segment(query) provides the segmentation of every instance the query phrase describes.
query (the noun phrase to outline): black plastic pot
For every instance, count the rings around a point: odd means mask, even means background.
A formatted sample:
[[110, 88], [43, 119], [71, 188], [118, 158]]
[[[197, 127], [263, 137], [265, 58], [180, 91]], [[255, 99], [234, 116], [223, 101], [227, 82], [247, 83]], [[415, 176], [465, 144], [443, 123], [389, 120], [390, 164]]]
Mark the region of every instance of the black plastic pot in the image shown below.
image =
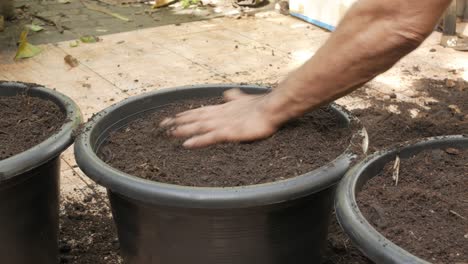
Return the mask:
[[31, 87], [21, 83], [3, 82], [0, 85], [0, 96], [13, 96], [21, 93], [50, 100], [57, 104], [67, 116], [67, 121], [58, 132], [41, 143], [21, 153], [0, 161], [0, 263], [17, 264], [49, 264], [58, 262], [58, 222], [59, 182], [60, 162], [59, 155], [73, 143], [72, 131], [77, 128], [81, 121], [81, 114], [75, 103], [69, 98], [53, 90], [42, 87]]
[[345, 232], [351, 239], [353, 243], [370, 259], [376, 263], [381, 264], [428, 264], [430, 263], [413, 255], [394, 244], [372, 227], [359, 210], [356, 200], [356, 195], [369, 180], [380, 173], [380, 172], [388, 162], [394, 161], [397, 155], [402, 159], [410, 158], [423, 150], [453, 147], [468, 149], [468, 136], [459, 136], [449, 136], [429, 138], [425, 139], [413, 144], [376, 153], [368, 157], [351, 169], [345, 176], [338, 187], [335, 205], [338, 221]]
[[[130, 98], [106, 109], [98, 114], [89, 122], [75, 144], [75, 155], [80, 168], [91, 178], [108, 189], [109, 196], [121, 246], [121, 252], [127, 263], [136, 263], [181, 264], [192, 263], [215, 264], [239, 263], [271, 264], [276, 263], [287, 264], [318, 263], [326, 237], [336, 184], [341, 178], [357, 155], [349, 149], [326, 166], [301, 176], [272, 183], [230, 188], [215, 188], [187, 187], [154, 182], [132, 176], [111, 167], [97, 157], [96, 153], [110, 132], [124, 126], [147, 111], [155, 111], [158, 107], [179, 100], [221, 95], [224, 91], [238, 86], [230, 85], [208, 85], [206, 86], [192, 86], [162, 90]], [[361, 147], [364, 138], [361, 134], [366, 131], [359, 125], [358, 121], [338, 106], [333, 106], [345, 125], [352, 125], [355, 129], [352, 145]], [[239, 86], [242, 90], [249, 93], [266, 93], [268, 89], [256, 86]]]

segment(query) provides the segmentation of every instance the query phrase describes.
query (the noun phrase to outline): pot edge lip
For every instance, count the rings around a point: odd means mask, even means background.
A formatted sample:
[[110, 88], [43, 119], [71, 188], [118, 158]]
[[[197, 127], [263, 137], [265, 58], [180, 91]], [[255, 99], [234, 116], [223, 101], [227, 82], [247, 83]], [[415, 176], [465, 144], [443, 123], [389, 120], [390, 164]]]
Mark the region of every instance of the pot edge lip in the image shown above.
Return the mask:
[[460, 134], [458, 135], [449, 135], [429, 137], [404, 142], [389, 148], [378, 151], [368, 156], [351, 168], [345, 175], [338, 185], [335, 197], [335, 204], [336, 216], [339, 224], [343, 230], [351, 239], [354, 245], [358, 247], [360, 251], [373, 261], [377, 263], [403, 263], [426, 264], [431, 264], [431, 263], [416, 256], [395, 244], [375, 229], [363, 215], [356, 200], [356, 187], [358, 179], [363, 172], [371, 163], [376, 162], [389, 156], [393, 158], [403, 152], [417, 151], [416, 153], [430, 149], [440, 149], [460, 142], [464, 143], [463, 148], [468, 149], [468, 134]]
[[[297, 198], [326, 189], [338, 182], [356, 157], [351, 148], [353, 140], [368, 140], [367, 133], [361, 122], [342, 106], [333, 104], [334, 109], [342, 112], [351, 124], [356, 124], [351, 141], [347, 148], [338, 157], [321, 167], [299, 176], [278, 181], [260, 184], [235, 187], [191, 187], [157, 182], [139, 178], [128, 174], [112, 167], [99, 159], [91, 148], [90, 135], [96, 123], [108, 114], [125, 104], [166, 93], [177, 92], [206, 88], [211, 89], [218, 88], [222, 89], [237, 88], [264, 90], [268, 91], [270, 88], [264, 86], [240, 84], [202, 84], [160, 89], [127, 98], [104, 109], [92, 117], [84, 126], [82, 132], [77, 138], [75, 145], [75, 154], [78, 165], [86, 175], [98, 184], [119, 195], [141, 201], [143, 197], [149, 198], [144, 202], [168, 205], [197, 208], [203, 208], [248, 207], [278, 203]], [[126, 184], [136, 185], [139, 193], [126, 190], [121, 187]], [[324, 177], [324, 174], [332, 174], [332, 177]], [[160, 194], [153, 194], [156, 189]], [[311, 177], [319, 179], [311, 181]], [[104, 176], [110, 173], [114, 176]], [[296, 193], [291, 192], [292, 187]]]
[[15, 89], [19, 91], [32, 91], [38, 94], [35, 97], [43, 98], [39, 95], [46, 95], [52, 97], [56, 100], [55, 104], [65, 110], [65, 121], [58, 131], [50, 136], [46, 139], [38, 144], [24, 151], [2, 160], [0, 160], [0, 184], [4, 181], [8, 180], [32, 170], [46, 163], [60, 154], [73, 143], [73, 132], [78, 128], [82, 121], [82, 114], [77, 104], [69, 97], [55, 90], [39, 84], [33, 84], [28, 88], [28, 83], [16, 81], [2, 81], [0, 84], [0, 97], [3, 89]]

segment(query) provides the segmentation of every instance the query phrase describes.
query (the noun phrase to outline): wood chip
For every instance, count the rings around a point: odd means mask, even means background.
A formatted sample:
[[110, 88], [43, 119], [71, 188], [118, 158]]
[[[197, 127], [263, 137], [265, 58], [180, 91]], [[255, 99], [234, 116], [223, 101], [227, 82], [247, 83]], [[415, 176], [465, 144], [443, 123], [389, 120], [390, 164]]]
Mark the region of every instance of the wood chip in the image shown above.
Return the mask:
[[465, 220], [467, 219], [463, 216], [452, 210], [449, 210], [450, 213], [464, 220]]
[[399, 176], [400, 164], [400, 160], [399, 156], [396, 156], [396, 157], [393, 169], [394, 170], [393, 172], [392, 179], [394, 180], [395, 184], [396, 187], [398, 184]]

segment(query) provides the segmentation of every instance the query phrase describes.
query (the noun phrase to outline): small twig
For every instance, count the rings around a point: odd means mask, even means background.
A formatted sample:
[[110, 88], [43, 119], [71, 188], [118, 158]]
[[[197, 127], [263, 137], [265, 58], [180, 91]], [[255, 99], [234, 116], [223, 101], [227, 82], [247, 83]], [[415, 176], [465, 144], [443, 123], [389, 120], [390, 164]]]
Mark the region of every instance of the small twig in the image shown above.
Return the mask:
[[393, 172], [392, 178], [395, 182], [395, 186], [399, 185], [398, 184], [399, 176], [400, 164], [400, 160], [399, 156], [396, 156], [395, 162], [393, 168], [394, 171]]
[[32, 15], [32, 16], [45, 22], [52, 26], [56, 27], [59, 32], [60, 33], [62, 34], [63, 33], [65, 29], [69, 29], [69, 28], [62, 26], [60, 22], [58, 20], [54, 21], [45, 17], [35, 14]]
[[50, 19], [47, 18], [36, 14], [33, 14], [32, 16], [49, 24], [50, 25], [54, 26], [56, 25], [55, 22]]
[[452, 210], [449, 210], [450, 213], [456, 216], [461, 218], [461, 219], [465, 220], [467, 219], [463, 216]]

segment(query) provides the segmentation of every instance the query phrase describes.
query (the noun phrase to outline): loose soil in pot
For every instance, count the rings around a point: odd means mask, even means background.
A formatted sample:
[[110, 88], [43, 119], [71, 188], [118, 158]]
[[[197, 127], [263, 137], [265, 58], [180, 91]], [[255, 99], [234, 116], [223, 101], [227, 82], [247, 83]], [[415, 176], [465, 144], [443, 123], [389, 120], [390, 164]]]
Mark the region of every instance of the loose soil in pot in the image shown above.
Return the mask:
[[351, 130], [342, 123], [330, 107], [324, 107], [288, 123], [273, 136], [265, 140], [247, 143], [235, 144], [222, 144], [202, 149], [190, 150], [183, 148], [180, 140], [167, 136], [166, 131], [160, 128], [159, 124], [165, 117], [172, 116], [182, 111], [206, 105], [221, 103], [222, 99], [212, 98], [178, 102], [166, 106], [153, 113], [144, 116], [118, 131], [112, 132], [104, 146], [100, 148], [99, 156], [110, 165], [132, 175], [155, 181], [188, 186], [218, 187], [239, 186], [257, 184], [275, 181], [300, 175], [313, 170], [331, 161], [340, 155], [349, 145], [351, 134]]
[[374, 227], [388, 239], [409, 252], [432, 263], [442, 264], [457, 263], [466, 263], [468, 259], [468, 150], [460, 150], [452, 148], [444, 150], [431, 150], [425, 151], [408, 159], [402, 159], [400, 164], [398, 185], [392, 178], [393, 170], [393, 163], [389, 163], [380, 174], [369, 181], [358, 195], [358, 204], [364, 215]]
[[15, 96], [0, 96], [0, 160], [5, 159], [24, 151], [40, 143], [58, 131], [64, 123], [66, 116], [55, 103], [40, 98], [23, 95]]

